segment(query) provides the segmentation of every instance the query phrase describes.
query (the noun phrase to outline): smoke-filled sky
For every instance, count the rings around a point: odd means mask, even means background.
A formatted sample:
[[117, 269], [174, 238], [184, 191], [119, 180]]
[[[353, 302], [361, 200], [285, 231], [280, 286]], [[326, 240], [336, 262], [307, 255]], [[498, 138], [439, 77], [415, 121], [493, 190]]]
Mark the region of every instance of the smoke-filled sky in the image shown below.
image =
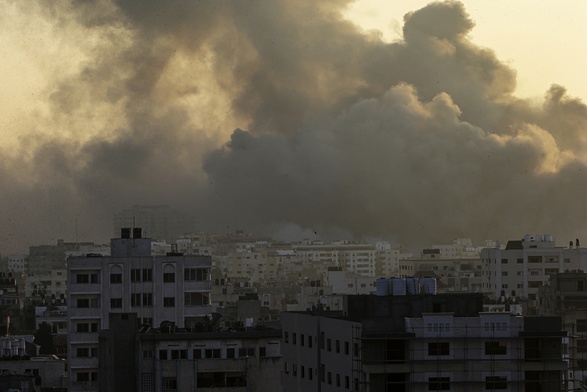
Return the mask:
[[[321, 238], [387, 239], [406, 245], [448, 243], [457, 237], [470, 236], [476, 240], [520, 238], [524, 234], [554, 234], [560, 245], [587, 234], [587, 105], [569, 92], [577, 87], [551, 83], [537, 96], [527, 96], [516, 89], [518, 79], [530, 82], [513, 67], [517, 60], [501, 59], [496, 52], [475, 40], [476, 20], [460, 2], [432, 3], [401, 15], [388, 15], [390, 22], [398, 20], [395, 39], [364, 29], [369, 20], [351, 0], [320, 2], [309, 0], [210, 1], [80, 0], [32, 1], [0, 0], [0, 47], [3, 52], [0, 75], [0, 252], [24, 251], [31, 244], [54, 243], [57, 239], [104, 242], [113, 234], [112, 213], [137, 204], [164, 204], [196, 214], [199, 230], [222, 233], [241, 229], [261, 234], [292, 237], [311, 234]], [[578, 49], [572, 36], [562, 34], [560, 44]], [[541, 56], [550, 57], [546, 45]]]

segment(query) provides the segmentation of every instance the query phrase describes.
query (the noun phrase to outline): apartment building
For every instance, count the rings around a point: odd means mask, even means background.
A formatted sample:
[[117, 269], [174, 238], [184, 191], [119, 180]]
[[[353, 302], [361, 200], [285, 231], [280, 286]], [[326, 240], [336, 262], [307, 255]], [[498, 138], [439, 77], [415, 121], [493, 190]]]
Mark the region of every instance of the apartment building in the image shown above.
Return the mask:
[[131, 238], [130, 229], [122, 230], [122, 237], [111, 240], [111, 256], [91, 255], [69, 258], [67, 268], [68, 286], [68, 329], [69, 335], [68, 348], [70, 391], [86, 390], [98, 390], [98, 335], [101, 330], [109, 328], [109, 313], [136, 313], [140, 323], [157, 327], [162, 323], [169, 323], [180, 328], [193, 328], [211, 311], [210, 304], [211, 283], [210, 278], [211, 260], [210, 256], [184, 255], [175, 253], [164, 256], [152, 256], [150, 250], [151, 239], [142, 238], [141, 229], [135, 229]]
[[191, 331], [164, 326], [160, 328], [144, 328], [138, 331], [136, 327], [135, 314], [113, 313], [110, 316], [110, 329], [100, 334], [100, 371], [102, 375], [100, 381], [100, 390], [109, 392], [126, 391], [158, 392], [163, 391], [190, 391], [277, 392], [282, 390], [280, 377], [282, 368], [281, 357], [281, 330], [263, 329], [264, 330], [247, 329], [219, 331], [214, 329], [213, 324], [201, 324], [199, 328]]
[[570, 385], [569, 390], [577, 390], [587, 375], [587, 273], [580, 271], [552, 274], [547, 284], [541, 287], [538, 293], [537, 306], [537, 314], [545, 316], [558, 316], [562, 318], [564, 327], [568, 332], [568, 353], [569, 371], [568, 376]]
[[283, 379], [284, 391], [422, 391], [439, 390], [462, 391], [505, 390], [516, 391], [559, 391], [565, 386], [567, 365], [563, 355], [563, 344], [566, 332], [562, 330], [560, 317], [528, 317], [514, 316], [508, 313], [482, 313], [482, 294], [445, 293], [392, 296], [361, 295], [345, 297], [345, 309], [341, 312], [289, 312], [282, 314], [284, 372]]
[[581, 248], [576, 240], [575, 245], [571, 242], [568, 247], [556, 246], [553, 237], [549, 235], [538, 235], [532, 236], [526, 235], [520, 240], [509, 240], [504, 250], [499, 247], [482, 249], [481, 256], [483, 269], [482, 276], [483, 291], [491, 294], [496, 297], [503, 296], [507, 297], [512, 296], [523, 297], [534, 301], [539, 290], [548, 280], [551, 274], [574, 270], [587, 270], [587, 248]]
[[133, 227], [141, 227], [144, 235], [155, 240], [164, 240], [169, 243], [171, 243], [186, 234], [193, 233], [195, 228], [195, 217], [191, 214], [181, 211], [173, 209], [166, 205], [135, 205], [130, 208], [114, 214], [114, 232], [117, 236], [122, 228]]

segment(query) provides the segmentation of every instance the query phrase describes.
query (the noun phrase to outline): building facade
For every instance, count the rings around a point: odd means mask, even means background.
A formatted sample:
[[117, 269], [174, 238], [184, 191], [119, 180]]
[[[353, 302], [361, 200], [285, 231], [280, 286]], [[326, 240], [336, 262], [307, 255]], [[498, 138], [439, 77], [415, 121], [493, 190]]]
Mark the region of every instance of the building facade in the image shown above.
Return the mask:
[[562, 330], [560, 318], [514, 316], [507, 313], [483, 313], [481, 294], [446, 294], [395, 295], [379, 296], [366, 295], [346, 297], [344, 312], [290, 312], [282, 314], [284, 375], [283, 380], [284, 391], [426, 391], [435, 390], [468, 391], [503, 390], [516, 391], [559, 391], [565, 387], [567, 364], [564, 359], [563, 346], [566, 332]]
[[548, 281], [550, 274], [574, 270], [587, 270], [587, 249], [571, 243], [568, 247], [557, 247], [551, 235], [537, 235], [533, 237], [527, 235], [521, 240], [509, 240], [504, 250], [499, 247], [482, 249], [481, 255], [483, 270], [482, 277], [483, 291], [491, 294], [496, 297], [503, 296], [507, 297], [512, 296], [523, 297], [535, 302], [538, 289]]
[[137, 331], [134, 320], [135, 314], [113, 313], [110, 317], [110, 330], [100, 333], [100, 390], [105, 392], [126, 391], [158, 392], [163, 391], [213, 391], [250, 392], [281, 392], [280, 376], [282, 367], [281, 358], [281, 331], [268, 329], [260, 330], [248, 329], [216, 331], [212, 324], [202, 324], [193, 331], [163, 327], [154, 329], [146, 328]]
[[134, 230], [134, 238], [130, 238], [129, 231], [123, 233], [122, 238], [111, 240], [111, 256], [89, 255], [81, 257], [72, 257], [68, 259], [68, 329], [69, 335], [68, 348], [70, 391], [83, 390], [98, 390], [98, 336], [100, 331], [109, 328], [109, 313], [137, 313], [138, 323], [154, 326], [169, 323], [180, 328], [192, 328], [210, 312], [210, 298], [211, 284], [210, 280], [211, 258], [207, 256], [172, 254], [165, 256], [150, 256], [150, 239], [141, 238], [141, 230]]

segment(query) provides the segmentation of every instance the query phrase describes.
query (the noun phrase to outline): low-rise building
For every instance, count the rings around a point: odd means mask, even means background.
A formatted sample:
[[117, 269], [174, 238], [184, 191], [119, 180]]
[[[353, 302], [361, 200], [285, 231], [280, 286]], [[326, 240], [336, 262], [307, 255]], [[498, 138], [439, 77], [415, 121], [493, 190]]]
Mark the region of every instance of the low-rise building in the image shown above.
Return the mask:
[[199, 332], [188, 332], [184, 329], [166, 328], [136, 330], [136, 314], [111, 314], [110, 329], [100, 334], [100, 391], [131, 391], [138, 390], [146, 392], [173, 391], [196, 391], [273, 392], [281, 392], [280, 376], [282, 367], [281, 356], [281, 330], [255, 330], [215, 331], [210, 325], [203, 326]]
[[563, 355], [563, 343], [566, 333], [562, 328], [560, 318], [515, 316], [508, 313], [482, 313], [482, 294], [439, 294], [346, 296], [343, 312], [288, 312], [282, 314], [284, 375], [283, 380], [284, 391], [428, 391], [433, 390], [474, 391], [492, 390], [559, 391], [565, 386], [567, 364]]

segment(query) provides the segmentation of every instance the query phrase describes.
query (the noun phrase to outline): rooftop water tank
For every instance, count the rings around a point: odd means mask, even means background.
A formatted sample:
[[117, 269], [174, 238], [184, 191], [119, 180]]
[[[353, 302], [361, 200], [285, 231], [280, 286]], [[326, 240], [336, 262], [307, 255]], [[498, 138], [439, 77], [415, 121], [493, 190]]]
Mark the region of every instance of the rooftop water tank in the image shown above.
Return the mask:
[[406, 282], [407, 294], [414, 295], [419, 294], [420, 292], [420, 283], [418, 278], [414, 278], [413, 277], [409, 278], [406, 278]]
[[406, 294], [406, 282], [404, 278], [391, 278], [390, 281], [390, 294], [396, 296], [405, 296]]
[[389, 295], [389, 290], [390, 286], [389, 284], [389, 280], [385, 278], [378, 278], [376, 282], [376, 295], [379, 296], [385, 296]]
[[422, 292], [425, 294], [436, 294], [437, 292], [437, 283], [435, 278], [426, 277], [428, 278], [423, 278], [421, 279], [422, 287]]

